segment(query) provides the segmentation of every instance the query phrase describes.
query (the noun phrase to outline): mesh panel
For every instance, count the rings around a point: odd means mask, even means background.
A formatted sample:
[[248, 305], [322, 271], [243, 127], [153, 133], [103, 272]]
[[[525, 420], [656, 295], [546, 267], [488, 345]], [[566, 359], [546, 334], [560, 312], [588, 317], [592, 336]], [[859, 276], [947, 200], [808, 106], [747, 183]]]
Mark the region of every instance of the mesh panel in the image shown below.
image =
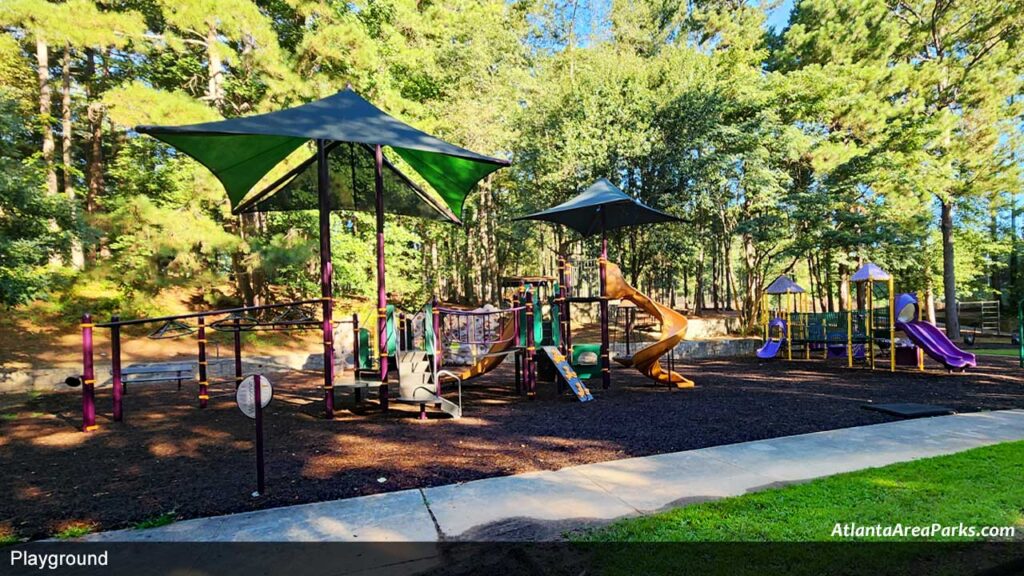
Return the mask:
[[[327, 147], [330, 175], [330, 210], [353, 210], [367, 212], [375, 212], [375, 164], [373, 147], [352, 143], [336, 143]], [[317, 165], [315, 156], [301, 164], [281, 179], [259, 193], [244, 201], [234, 212], [239, 213], [279, 211], [312, 210], [318, 209], [317, 176]], [[445, 204], [410, 181], [385, 158], [383, 174], [384, 209], [388, 213], [461, 223]]]

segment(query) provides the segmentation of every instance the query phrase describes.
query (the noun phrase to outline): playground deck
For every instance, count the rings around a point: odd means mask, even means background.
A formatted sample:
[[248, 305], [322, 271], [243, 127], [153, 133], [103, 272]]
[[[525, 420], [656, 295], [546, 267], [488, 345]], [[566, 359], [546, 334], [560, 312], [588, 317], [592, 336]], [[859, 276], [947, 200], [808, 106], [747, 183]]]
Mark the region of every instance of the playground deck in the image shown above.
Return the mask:
[[72, 524], [88, 524], [98, 529], [121, 528], [168, 513], [182, 519], [437, 485], [538, 470], [891, 421], [897, 418], [860, 408], [865, 402], [914, 402], [946, 405], [961, 412], [1024, 407], [1020, 392], [1024, 379], [1014, 358], [985, 357], [984, 365], [966, 374], [925, 373], [852, 370], [817, 360], [761, 363], [753, 359], [712, 360], [689, 363], [684, 369], [699, 385], [690, 391], [655, 387], [635, 371], [616, 368], [610, 392], [591, 384], [596, 401], [583, 404], [569, 398], [552, 398], [551, 385], [542, 385], [536, 402], [510, 396], [512, 377], [510, 362], [465, 388], [466, 417], [456, 422], [435, 415], [426, 422], [416, 421], [416, 407], [398, 406], [386, 417], [371, 409], [359, 415], [342, 409], [331, 423], [320, 418], [318, 375], [270, 374], [276, 388], [274, 403], [266, 411], [267, 495], [256, 501], [249, 496], [253, 488], [252, 422], [239, 414], [228, 389], [214, 388], [208, 410], [197, 410], [192, 386], [179, 393], [174, 383], [137, 386], [125, 397], [126, 423], [118, 426], [109, 421], [109, 388], [98, 391], [100, 432], [89, 435], [79, 432], [79, 399], [74, 391], [49, 395], [0, 397], [0, 461], [5, 465], [0, 480], [0, 531], [24, 537], [47, 537]]

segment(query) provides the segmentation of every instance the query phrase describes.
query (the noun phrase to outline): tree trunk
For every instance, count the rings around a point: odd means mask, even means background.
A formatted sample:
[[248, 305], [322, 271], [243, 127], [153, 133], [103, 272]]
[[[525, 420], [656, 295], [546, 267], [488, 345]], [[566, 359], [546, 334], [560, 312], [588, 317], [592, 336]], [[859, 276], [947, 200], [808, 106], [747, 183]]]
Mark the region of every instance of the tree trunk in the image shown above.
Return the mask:
[[88, 116], [90, 127], [90, 147], [87, 194], [85, 204], [85, 209], [87, 213], [91, 214], [95, 211], [98, 199], [102, 194], [104, 183], [104, 176], [103, 172], [104, 164], [102, 141], [103, 134], [102, 129], [105, 111], [101, 102], [91, 102], [88, 107]]
[[48, 46], [45, 40], [41, 38], [36, 38], [36, 53], [39, 88], [39, 107], [42, 138], [42, 155], [46, 169], [46, 182], [48, 194], [55, 196], [58, 192], [58, 181], [54, 163], [55, 144], [51, 118], [52, 104], [52, 99], [50, 81], [48, 53]]
[[[63, 55], [62, 68], [62, 168], [64, 193], [72, 206], [75, 206], [76, 197], [73, 183], [72, 164], [72, 128], [71, 91], [71, 51], [70, 46], [65, 46]], [[74, 268], [81, 269], [84, 265], [84, 257], [80, 238], [76, 232], [72, 237], [71, 244], [71, 263]]]
[[849, 289], [849, 284], [850, 274], [848, 265], [844, 262], [841, 262], [838, 267], [838, 273], [840, 278], [839, 299], [839, 307], [840, 311], [847, 311], [851, 309], [851, 301]]
[[824, 265], [825, 271], [825, 290], [827, 305], [827, 311], [832, 313], [836, 311], [833, 295], [834, 279], [832, 275], [832, 263], [831, 252], [826, 252]]
[[[989, 284], [992, 291], [992, 299], [1002, 302], [1002, 279], [998, 259], [992, 253], [988, 254], [989, 264]], [[994, 198], [990, 200], [990, 222], [989, 229], [991, 242], [995, 245], [999, 240], [997, 200]]]
[[941, 205], [941, 225], [943, 256], [943, 282], [946, 323], [946, 333], [950, 339], [955, 340], [960, 337], [960, 330], [956, 296], [954, 250], [953, 237], [953, 209], [952, 200], [942, 200]]
[[1017, 226], [1018, 210], [1017, 195], [1017, 191], [1011, 191], [1010, 195], [1011, 209], [1010, 232], [1010, 243], [1011, 249], [1009, 257], [1009, 280], [1011, 296], [1009, 302], [1011, 306], [1015, 306], [1021, 297], [1019, 279], [1019, 255], [1018, 257], [1019, 244]]
[[224, 96], [222, 88], [223, 80], [223, 62], [218, 47], [218, 33], [215, 20], [211, 17], [208, 22], [208, 27], [206, 39], [206, 43], [208, 63], [208, 81], [207, 98], [213, 107], [217, 109], [218, 111], [222, 109]]
[[703, 245], [698, 250], [697, 266], [695, 274], [694, 305], [696, 315], [700, 316], [706, 307], [705, 294], [705, 258]]

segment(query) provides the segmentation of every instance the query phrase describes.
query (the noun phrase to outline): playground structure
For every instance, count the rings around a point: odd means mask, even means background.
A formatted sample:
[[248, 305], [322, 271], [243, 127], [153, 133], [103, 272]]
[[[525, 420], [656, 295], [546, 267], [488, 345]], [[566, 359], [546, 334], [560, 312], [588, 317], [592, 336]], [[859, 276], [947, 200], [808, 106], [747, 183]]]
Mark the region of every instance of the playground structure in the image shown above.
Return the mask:
[[595, 264], [593, 260], [571, 261], [559, 255], [559, 271], [563, 287], [568, 285], [568, 290], [561, 300], [565, 322], [564, 332], [569, 358], [576, 358], [571, 329], [571, 303], [599, 303], [601, 340], [599, 357], [603, 389], [610, 388], [611, 337], [610, 300], [625, 299], [640, 307], [659, 322], [661, 336], [655, 343], [621, 359], [620, 364], [636, 367], [641, 373], [659, 383], [684, 388], [693, 386], [693, 382], [671, 370], [665, 370], [661, 365], [660, 359], [685, 337], [686, 327], [685, 317], [645, 296], [625, 282], [619, 268], [608, 260], [607, 231], [618, 228], [666, 222], [679, 221], [676, 217], [649, 207], [629, 196], [609, 181], [602, 177], [582, 193], [561, 204], [536, 213], [519, 217], [515, 220], [541, 220], [569, 227], [586, 237], [599, 232], [601, 236], [601, 253]]
[[[300, 308], [304, 306], [322, 304], [320, 298], [301, 301], [189, 313], [162, 317], [123, 320], [115, 314], [109, 322], [94, 323], [90, 314], [84, 314], [81, 321], [83, 368], [80, 378], [68, 378], [67, 384], [82, 387], [82, 430], [88, 433], [97, 429], [95, 392], [96, 380], [94, 356], [93, 333], [96, 328], [109, 329], [112, 391], [112, 418], [114, 422], [123, 422], [126, 384], [132, 382], [178, 381], [179, 390], [182, 382], [182, 370], [165, 373], [152, 369], [126, 369], [122, 367], [122, 329], [129, 326], [158, 325], [146, 336], [151, 339], [184, 338], [195, 334], [197, 356], [195, 373], [198, 405], [201, 409], [208, 406], [211, 385], [233, 383], [232, 392], [243, 381], [242, 332], [322, 329], [325, 323], [309, 317]], [[233, 337], [234, 378], [215, 380], [209, 379], [208, 330], [231, 332]], [[358, 317], [341, 321], [336, 325], [347, 325], [358, 331]], [[150, 375], [126, 380], [126, 374], [146, 374]], [[196, 326], [188, 325], [187, 321], [194, 321]], [[269, 317], [261, 317], [271, 313], [277, 313]]]
[[[120, 320], [94, 325], [89, 315], [83, 319], [83, 431], [95, 430], [95, 378], [92, 354], [92, 328], [111, 328], [113, 347], [118, 348], [121, 326], [163, 322], [152, 337], [184, 337], [194, 330], [182, 321], [195, 320], [198, 344], [197, 377], [200, 408], [209, 400], [206, 351], [206, 329], [224, 327], [236, 333], [236, 384], [242, 379], [239, 338], [242, 331], [322, 328], [323, 337], [323, 397], [325, 418], [334, 418], [335, 385], [350, 388], [357, 404], [365, 390], [376, 389], [381, 410], [389, 409], [389, 372], [398, 371], [400, 402], [420, 403], [422, 418], [429, 403], [456, 417], [461, 416], [461, 380], [488, 372], [510, 354], [515, 355], [517, 388], [535, 395], [538, 365], [572, 389], [581, 401], [592, 398], [571, 364], [590, 354], [590, 346], [580, 346], [580, 357], [572, 346], [568, 264], [560, 268], [561, 282], [548, 286], [523, 282], [513, 307], [497, 311], [468, 311], [439, 305], [435, 300], [412, 314], [397, 312], [388, 302], [385, 281], [384, 240], [385, 195], [389, 212], [459, 224], [464, 201], [479, 180], [510, 162], [477, 154], [438, 139], [401, 122], [373, 106], [348, 88], [332, 96], [278, 112], [186, 126], [140, 126], [135, 129], [165, 142], [209, 168], [224, 186], [234, 213], [317, 209], [319, 216], [321, 298], [315, 300], [194, 313], [155, 319]], [[685, 387], [693, 384], [670, 369], [665, 371], [658, 360], [685, 336], [686, 318], [648, 299], [623, 281], [619, 269], [607, 261], [607, 229], [679, 220], [633, 200], [604, 178], [570, 201], [525, 219], [548, 219], [571, 226], [585, 236], [601, 230], [602, 250], [596, 266], [600, 295], [588, 299], [600, 303], [601, 340], [599, 360], [603, 388], [610, 385], [609, 299], [626, 298], [660, 321], [661, 337], [657, 342], [621, 359], [655, 381]], [[330, 212], [339, 209], [374, 211], [376, 218], [376, 308], [361, 328], [357, 314], [351, 319], [353, 380], [336, 380], [335, 332], [341, 323], [335, 323], [330, 238]], [[446, 349], [468, 347], [472, 364], [459, 374], [442, 370]], [[268, 309], [294, 307], [306, 304], [321, 307], [319, 321], [302, 312], [267, 320], [251, 317]], [[288, 156], [311, 142], [316, 153], [258, 189]], [[433, 188], [435, 195], [419, 187], [384, 156], [384, 146], [399, 156]], [[118, 350], [115, 354], [114, 387], [116, 420], [120, 419], [124, 388]], [[460, 401], [456, 404], [441, 396], [442, 381], [458, 381]], [[548, 288], [546, 314], [536, 296], [542, 287]], [[207, 325], [207, 318], [223, 317]]]
[[[935, 326], [922, 320], [920, 307], [914, 294], [895, 294], [893, 277], [873, 263], [868, 262], [852, 275], [850, 282], [863, 288], [856, 291], [864, 295], [863, 307], [839, 312], [811, 312], [805, 290], [784, 274], [775, 280], [766, 290], [763, 300], [764, 345], [757, 352], [758, 357], [768, 359], [777, 357], [784, 347], [787, 360], [792, 360], [795, 354], [809, 360], [815, 352], [821, 352], [824, 359], [846, 356], [848, 367], [853, 367], [855, 359], [875, 370], [878, 360], [886, 357], [890, 372], [898, 366], [914, 366], [924, 371], [924, 353], [951, 371], [977, 366], [975, 356], [958, 348]], [[774, 310], [770, 306], [770, 296], [776, 296], [778, 305]], [[905, 334], [906, 339], [898, 338], [899, 333]]]

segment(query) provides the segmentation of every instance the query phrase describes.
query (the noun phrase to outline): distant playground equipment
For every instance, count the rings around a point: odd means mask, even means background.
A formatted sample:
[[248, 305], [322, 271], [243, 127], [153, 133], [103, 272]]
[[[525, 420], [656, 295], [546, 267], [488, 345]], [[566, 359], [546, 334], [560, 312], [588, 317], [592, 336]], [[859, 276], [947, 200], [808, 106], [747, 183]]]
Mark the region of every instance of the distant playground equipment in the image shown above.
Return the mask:
[[601, 342], [599, 355], [602, 389], [610, 386], [611, 337], [610, 330], [610, 304], [612, 300], [628, 300], [658, 321], [660, 329], [658, 341], [631, 354], [623, 355], [619, 363], [636, 368], [643, 374], [659, 383], [684, 388], [693, 386], [693, 382], [670, 369], [666, 371], [661, 364], [661, 357], [670, 352], [685, 336], [687, 322], [685, 317], [645, 296], [625, 282], [620, 269], [608, 260], [607, 231], [624, 227], [678, 221], [677, 217], [651, 208], [629, 196], [609, 181], [602, 177], [581, 194], [561, 204], [536, 213], [519, 217], [515, 220], [541, 220], [569, 227], [585, 237], [601, 233], [601, 255], [596, 260], [570, 261], [559, 255], [559, 269], [561, 285], [569, 288], [561, 300], [566, 346], [562, 351], [572, 360], [583, 360], [583, 353], [577, 356], [572, 337], [571, 322], [571, 303], [598, 303], [600, 307]]
[[503, 286], [510, 289], [510, 308], [486, 307], [474, 310], [452, 307], [439, 307], [439, 329], [442, 357], [446, 363], [465, 366], [458, 375], [460, 379], [467, 380], [490, 372], [511, 355], [515, 360], [515, 380], [516, 392], [536, 396], [538, 377], [559, 383], [559, 391], [568, 388], [579, 401], [589, 401], [593, 398], [564, 353], [562, 310], [563, 291], [559, 283], [552, 278], [538, 277], [514, 277], [503, 279]]
[[[825, 359], [845, 356], [851, 368], [858, 359], [874, 370], [881, 353], [887, 356], [890, 372], [900, 365], [913, 366], [924, 371], [923, 353], [941, 363], [949, 370], [961, 370], [976, 366], [975, 356], [958, 348], [935, 325], [922, 321], [917, 299], [913, 294], [895, 294], [893, 277], [870, 261], [855, 272], [850, 280], [855, 285], [864, 285], [864, 307], [843, 312], [811, 312], [804, 289], [787, 276], [780, 276], [766, 290], [763, 302], [764, 345], [757, 352], [758, 357], [766, 359], [778, 357], [784, 348], [787, 360], [795, 354], [809, 360], [815, 351], [821, 351]], [[770, 308], [770, 296], [777, 296], [778, 307]], [[896, 337], [900, 331], [907, 336], [906, 340]]]

